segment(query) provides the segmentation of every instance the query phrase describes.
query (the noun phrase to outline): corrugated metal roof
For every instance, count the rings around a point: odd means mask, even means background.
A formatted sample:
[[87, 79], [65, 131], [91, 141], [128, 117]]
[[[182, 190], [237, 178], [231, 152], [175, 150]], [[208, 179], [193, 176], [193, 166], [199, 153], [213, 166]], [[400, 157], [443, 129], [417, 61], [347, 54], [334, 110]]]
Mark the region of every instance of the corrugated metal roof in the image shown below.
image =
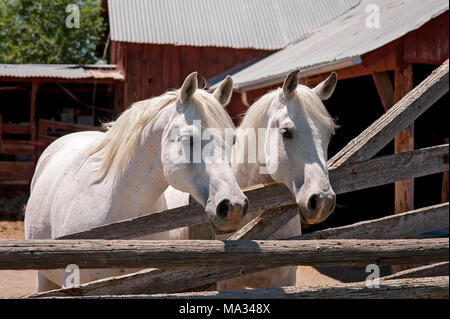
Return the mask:
[[79, 79], [97, 78], [99, 79], [106, 78], [119, 80], [123, 80], [124, 76], [118, 71], [115, 65], [77, 65], [55, 64], [0, 64], [0, 77], [14, 77], [25, 78], [29, 77], [50, 78]]
[[[360, 56], [383, 46], [420, 27], [431, 19], [448, 10], [450, 3], [446, 0], [363, 0], [359, 5], [347, 13], [318, 29], [307, 38], [285, 48], [233, 75], [235, 89], [242, 91], [281, 82], [284, 77], [291, 71], [297, 69], [301, 69], [301, 76], [314, 75], [360, 63]], [[367, 5], [377, 4], [380, 9], [380, 28], [366, 28], [366, 20], [370, 13], [366, 12]]]
[[303, 38], [316, 28], [327, 23], [346, 12], [358, 4], [361, 0], [206, 0], [109, 0], [108, 5], [111, 39], [115, 41], [196, 46], [208, 46], [264, 49], [271, 50], [283, 48], [289, 44]]

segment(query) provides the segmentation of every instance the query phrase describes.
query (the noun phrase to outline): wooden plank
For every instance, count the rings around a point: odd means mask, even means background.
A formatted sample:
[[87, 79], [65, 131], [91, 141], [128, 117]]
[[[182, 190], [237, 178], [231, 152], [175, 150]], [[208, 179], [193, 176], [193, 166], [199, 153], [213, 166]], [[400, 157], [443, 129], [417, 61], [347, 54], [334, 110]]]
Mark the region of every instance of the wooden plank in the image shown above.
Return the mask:
[[[426, 298], [445, 299], [449, 298], [449, 276], [416, 278], [384, 280], [380, 282], [380, 287], [374, 288], [367, 287], [365, 282], [336, 284], [331, 286], [293, 287], [271, 288], [252, 290], [217, 291], [151, 295], [123, 295], [117, 296], [109, 295], [86, 297], [82, 299], [99, 299], [103, 298], [112, 299], [214, 299], [236, 299], [240, 300], [255, 299], [366, 299], [422, 299]], [[62, 299], [67, 297], [47, 297], [50, 299]], [[27, 298], [32, 298], [37, 296], [30, 296]]]
[[36, 127], [36, 121], [35, 117], [36, 111], [36, 102], [37, 92], [40, 85], [40, 83], [35, 81], [32, 81], [31, 93], [30, 102], [30, 122], [31, 136], [31, 140], [35, 141], [37, 136]]
[[[406, 179], [408, 180], [397, 181], [395, 184], [395, 213], [397, 214], [414, 209], [414, 179]], [[412, 64], [407, 64], [405, 65], [401, 64], [401, 68], [397, 68], [394, 72], [394, 80], [395, 84], [394, 95], [395, 102], [400, 101], [406, 94], [412, 90], [413, 86]], [[394, 151], [396, 154], [414, 150], [414, 123], [411, 123], [408, 127], [401, 131], [394, 139]], [[406, 268], [408, 266], [400, 265], [394, 267], [395, 272]]]
[[372, 72], [372, 77], [374, 81], [377, 91], [384, 109], [386, 112], [394, 103], [394, 89], [388, 73], [387, 71], [383, 72]]
[[367, 287], [365, 282], [341, 284], [329, 286], [298, 287], [292, 286], [288, 287], [251, 290], [220, 291], [208, 292], [194, 292], [189, 293], [150, 295], [146, 297], [150, 299], [182, 299], [186, 298], [213, 299], [237, 299], [241, 300], [254, 299], [325, 299], [422, 299], [426, 298], [441, 299], [449, 299], [449, 276], [443, 276], [437, 277], [406, 279], [398, 279], [382, 281], [379, 288], [371, 288]]
[[3, 144], [0, 144], [0, 153], [3, 154], [9, 154], [13, 155], [24, 154], [32, 154], [34, 151], [34, 146], [32, 145], [26, 144], [21, 142], [25, 142], [27, 141], [9, 140], [3, 140]]
[[289, 206], [276, 207], [266, 210], [260, 215], [255, 218], [230, 237], [229, 240], [263, 240], [268, 238], [277, 231], [280, 227], [284, 225], [297, 215], [299, 214], [298, 206], [294, 204]]
[[[208, 285], [218, 281], [236, 277], [241, 275], [255, 273], [266, 268], [251, 268], [227, 267], [215, 269], [208, 268], [174, 269], [148, 269], [136, 273], [112, 277], [84, 284], [79, 287], [71, 288], [64, 288], [38, 294], [40, 296], [60, 296], [75, 295], [80, 296], [110, 294], [145, 294], [178, 292], [196, 287], [200, 285]], [[363, 239], [383, 239], [398, 238], [404, 236], [410, 236], [448, 226], [448, 203], [446, 203], [406, 213], [358, 223], [352, 225], [320, 231], [298, 237], [293, 239], [340, 239], [344, 238]], [[282, 209], [265, 211], [260, 217], [254, 219], [229, 239], [265, 239], [272, 235], [263, 228], [257, 226], [260, 222], [264, 226], [276, 225], [280, 227], [285, 224], [280, 220], [294, 210], [288, 206], [284, 214]], [[272, 223], [267, 225], [266, 216], [271, 216]]]
[[129, 239], [178, 228], [209, 221], [203, 209], [198, 203], [194, 204], [180, 207], [163, 211], [153, 213], [139, 217], [126, 220], [93, 228], [89, 230], [73, 234], [66, 235], [58, 238], [61, 239]]
[[448, 59], [437, 69], [419, 85], [397, 103], [387, 112], [354, 139], [331, 159], [327, 162], [330, 168], [335, 168], [347, 164], [372, 158], [377, 153], [391, 140], [401, 131], [407, 127], [449, 90], [448, 77]]
[[2, 127], [3, 125], [1, 113], [0, 114], [0, 150], [2, 149], [3, 141], [3, 136], [2, 138], [3, 131], [3, 127]]
[[83, 268], [135, 268], [146, 267], [169, 268], [198, 267], [270, 267], [304, 265], [325, 266], [366, 265], [372, 263], [380, 265], [409, 264], [447, 261], [449, 257], [449, 238], [439, 238], [435, 239], [351, 240], [347, 239], [337, 240], [272, 240], [260, 241], [238, 240], [227, 241], [209, 240], [117, 240], [113, 241], [99, 240], [0, 240], [0, 269], [63, 269], [69, 264], [76, 264]]
[[403, 153], [384, 156], [367, 161], [359, 162], [343, 166], [329, 171], [330, 181], [334, 191], [338, 194], [373, 187], [390, 183], [395, 181], [424, 176], [433, 174], [443, 172], [448, 170], [448, 164], [445, 163], [445, 157], [448, 156], [449, 148], [448, 144]]
[[[414, 179], [409, 179], [407, 180], [399, 181], [395, 183], [395, 213], [400, 213], [414, 209]], [[394, 71], [395, 84], [394, 97], [395, 102], [399, 101], [412, 90], [413, 86], [412, 65], [408, 64], [403, 67]], [[395, 154], [414, 150], [414, 124], [412, 123], [408, 127], [400, 132], [394, 139]]]
[[449, 276], [449, 262], [440, 262], [442, 263], [437, 263], [414, 268], [398, 272], [397, 273], [380, 278], [380, 279], [385, 280], [397, 279], [410, 278], [433, 277], [442, 276]]
[[365, 54], [362, 57], [362, 63], [365, 67], [370, 68], [379, 63], [382, 62], [392, 55], [398, 55], [398, 51], [402, 51], [403, 47], [403, 40], [404, 39], [400, 38], [389, 43], [375, 50]]
[[[347, 79], [364, 76], [370, 76], [374, 72], [382, 72], [391, 71], [395, 69], [397, 65], [397, 52], [393, 51], [385, 55], [379, 55], [373, 60], [371, 55], [372, 53], [362, 56], [363, 63], [337, 70], [335, 70], [339, 80]], [[311, 87], [317, 85], [329, 76], [329, 72], [326, 73], [315, 75], [305, 77], [301, 79], [300, 83]], [[257, 96], [260, 97], [265, 93], [270, 90], [270, 87], [265, 87], [263, 91]], [[283, 83], [280, 83], [273, 86], [274, 90]], [[246, 91], [249, 93], [253, 92], [254, 90]], [[378, 54], [378, 50], [373, 52]]]
[[[344, 166], [329, 171], [330, 180], [334, 190], [338, 194], [390, 183], [407, 178], [416, 177], [442, 172], [448, 170], [448, 164], [445, 163], [444, 158], [449, 153], [448, 144], [400, 154], [386, 156], [363, 162]], [[135, 218], [97, 227], [86, 231], [60, 237], [60, 239], [128, 239], [196, 224], [209, 222], [204, 210], [197, 202], [193, 204], [150, 214]], [[244, 192], [250, 202], [249, 213], [262, 209], [267, 209], [295, 204], [295, 200], [288, 189], [283, 184], [265, 184], [246, 188]]]
[[39, 122], [39, 128], [44, 127], [43, 131], [49, 130], [47, 129], [50, 128], [54, 128], [68, 131], [72, 132], [79, 131], [104, 131], [103, 127], [95, 126], [85, 125], [69, 123], [40, 119]]
[[364, 221], [353, 224], [340, 227], [327, 229], [292, 238], [297, 240], [302, 239], [306, 240], [313, 239], [342, 239], [346, 238], [359, 239], [385, 239], [406, 238], [416, 236], [420, 234], [449, 227], [449, 202], [419, 209], [399, 214], [393, 215], [373, 220]]
[[193, 287], [206, 286], [218, 281], [251, 273], [260, 270], [264, 270], [264, 268], [258, 269], [251, 268], [248, 272], [246, 268], [237, 267], [219, 268], [217, 269], [209, 267], [197, 267], [193, 268], [173, 269], [146, 269], [135, 273], [119, 276], [110, 277], [87, 283], [74, 287], [57, 289], [34, 294], [29, 297], [71, 296], [92, 296], [120, 294], [142, 294], [173, 293], [193, 289]]
[[[449, 172], [448, 170], [444, 172], [443, 172], [442, 176], [441, 195], [441, 202], [448, 202], [449, 200]], [[449, 157], [448, 155], [444, 158], [444, 162], [448, 165], [449, 161]], [[445, 138], [445, 143], [448, 143], [449, 141], [449, 137]]]
[[24, 135], [30, 135], [31, 130], [29, 125], [23, 125], [15, 124], [3, 123], [2, 133], [5, 134]]
[[189, 239], [214, 239], [215, 237], [214, 231], [213, 231], [211, 223], [209, 221], [204, 223], [192, 225], [189, 226], [188, 233]]
[[40, 135], [38, 139], [38, 141], [41, 145], [45, 145], [46, 146], [50, 144], [57, 139], [59, 138], [55, 136], [50, 136]]
[[[134, 294], [145, 293], [160, 293], [179, 292], [185, 290], [192, 290], [202, 291], [201, 287], [210, 286], [216, 287], [216, 282], [222, 280], [256, 272], [265, 268], [252, 268], [248, 270], [244, 268], [238, 267], [212, 269], [209, 267], [197, 267], [188, 269], [148, 269], [134, 273], [120, 276], [111, 277], [84, 284], [78, 287], [64, 288], [54, 290], [40, 293], [35, 295], [35, 297], [78, 295], [77, 296], [97, 295], [119, 293], [123, 294], [130, 293]], [[297, 207], [295, 210], [290, 206], [266, 210], [259, 216], [251, 221], [240, 230], [231, 236], [228, 240], [259, 239], [261, 240], [266, 239], [287, 222], [298, 212]]]
[[20, 181], [18, 180], [30, 181], [33, 175], [34, 171], [34, 162], [16, 162], [0, 161], [0, 181]]
[[[60, 237], [59, 239], [127, 239], [165, 231], [191, 225], [200, 224], [209, 221], [203, 207], [197, 203], [192, 204], [176, 208], [150, 214], [135, 218], [93, 228], [93, 229]], [[253, 203], [249, 209], [249, 213], [262, 209], [293, 204], [295, 202], [290, 192], [284, 185], [278, 184], [270, 184], [270, 188], [265, 183], [248, 188], [244, 191], [249, 201]]]
[[[210, 222], [208, 221], [200, 224], [196, 224], [188, 226], [188, 238], [191, 239], [214, 239], [215, 237], [214, 231]], [[195, 201], [190, 194], [189, 199], [189, 205], [193, 205]]]
[[449, 17], [448, 9], [447, 11], [429, 21], [420, 28], [414, 31], [408, 33], [405, 37], [405, 47], [403, 60], [409, 63], [434, 64], [440, 65], [445, 59], [448, 59], [449, 23], [448, 25]]

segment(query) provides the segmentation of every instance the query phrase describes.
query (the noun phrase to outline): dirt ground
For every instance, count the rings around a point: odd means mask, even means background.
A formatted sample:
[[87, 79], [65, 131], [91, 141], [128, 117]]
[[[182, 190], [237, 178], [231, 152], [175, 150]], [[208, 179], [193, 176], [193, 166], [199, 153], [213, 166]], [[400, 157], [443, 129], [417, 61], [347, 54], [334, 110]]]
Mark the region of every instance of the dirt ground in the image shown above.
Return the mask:
[[[14, 298], [30, 294], [35, 292], [37, 288], [36, 278], [38, 272], [33, 270], [21, 271], [1, 270], [0, 273], [0, 298]], [[24, 226], [23, 221], [0, 221], [0, 239], [24, 239]]]
[[[36, 292], [37, 286], [36, 279], [37, 275], [37, 271], [32, 270], [22, 271], [1, 270], [0, 273], [0, 298], [15, 298], [27, 295]], [[336, 280], [321, 273], [312, 267], [303, 266], [298, 268], [297, 275], [297, 286], [306, 286], [317, 285], [319, 286], [340, 283], [340, 281]], [[24, 239], [24, 227], [22, 221], [0, 221], [0, 239]]]

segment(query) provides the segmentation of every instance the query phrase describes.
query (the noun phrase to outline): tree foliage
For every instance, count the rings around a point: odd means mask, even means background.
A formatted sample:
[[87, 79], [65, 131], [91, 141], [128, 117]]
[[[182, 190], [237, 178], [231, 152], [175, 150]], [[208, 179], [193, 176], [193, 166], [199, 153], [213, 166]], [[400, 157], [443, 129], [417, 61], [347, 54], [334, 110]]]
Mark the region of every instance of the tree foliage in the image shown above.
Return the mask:
[[[100, 58], [96, 56], [96, 46], [103, 41], [106, 24], [101, 14], [101, 0], [0, 0], [0, 63], [37, 63], [48, 64], [52, 63], [79, 64], [89, 64], [99, 62]], [[69, 28], [66, 24], [66, 19], [72, 12], [66, 12], [66, 7], [71, 4], [76, 4], [79, 9], [79, 28]]]

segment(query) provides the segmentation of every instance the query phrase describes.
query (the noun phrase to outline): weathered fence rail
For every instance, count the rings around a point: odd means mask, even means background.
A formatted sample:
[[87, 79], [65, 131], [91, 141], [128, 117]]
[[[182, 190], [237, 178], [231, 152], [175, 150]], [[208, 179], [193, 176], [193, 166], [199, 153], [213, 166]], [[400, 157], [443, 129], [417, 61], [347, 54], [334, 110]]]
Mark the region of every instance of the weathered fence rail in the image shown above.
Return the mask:
[[[146, 295], [108, 295], [81, 297], [84, 299], [99, 299], [103, 298], [114, 299], [134, 298], [135, 299], [214, 299], [281, 299], [314, 299], [321, 298], [334, 299], [338, 298], [353, 299], [414, 299], [437, 298], [449, 298], [449, 280], [448, 276], [440, 277], [398, 279], [381, 281], [379, 288], [368, 288], [365, 282], [345, 284], [337, 284], [332, 286], [318, 287], [288, 287], [251, 290], [221, 291], [195, 292], [172, 294]], [[50, 299], [66, 298], [69, 296], [50, 296]]]
[[403, 298], [407, 299], [442, 298], [449, 298], [449, 277], [429, 277], [431, 278], [403, 279], [390, 280], [381, 282], [379, 288], [370, 288], [366, 287], [366, 283], [361, 283], [339, 284], [327, 287], [315, 287], [311, 288], [297, 287], [275, 288], [253, 290], [225, 291], [197, 292], [173, 294], [149, 295], [148, 298], [158, 299], [179, 298], [215, 298], [238, 299], [276, 299], [280, 298], [293, 299], [308, 299], [327, 298], [332, 299], [336, 298], [365, 299], [399, 299]]
[[61, 269], [72, 263], [82, 268], [126, 268], [149, 267], [168, 268], [201, 266], [218, 267], [228, 266], [245, 267], [269, 267], [295, 265], [335, 266], [340, 265], [366, 265], [372, 263], [383, 265], [408, 264], [447, 261], [449, 257], [449, 238], [434, 239], [360, 240], [349, 239], [337, 240], [284, 240], [251, 241], [247, 240], [229, 241], [207, 240], [168, 240], [164, 241], [148, 240], [117, 240], [113, 241], [99, 240], [0, 240], [0, 269]]
[[449, 227], [449, 202], [418, 209], [412, 211], [367, 221], [360, 222], [353, 224], [319, 231], [292, 238], [293, 239], [342, 239], [346, 238], [361, 239], [382, 239], [405, 238], [412, 237], [432, 231]]
[[[131, 274], [107, 278], [93, 282], [84, 284], [78, 287], [57, 289], [53, 291], [36, 294], [35, 297], [46, 296], [87, 295], [97, 295], [118, 293], [125, 294], [131, 294], [168, 293], [181, 291], [246, 274], [257, 272], [268, 268], [223, 267], [211, 269], [211, 267], [196, 267], [187, 269], [150, 269]], [[449, 203], [445, 203], [404, 213], [336, 228], [314, 232], [294, 239], [341, 239], [345, 238], [362, 239], [389, 239], [409, 237], [449, 226]], [[228, 239], [266, 239], [274, 233], [290, 217], [297, 213], [297, 209], [288, 206], [283, 208], [268, 210], [250, 222]]]
[[445, 94], [449, 91], [448, 73], [449, 71], [449, 61], [447, 60], [429, 76], [416, 87], [407, 94], [397, 103], [358, 136], [349, 143], [344, 148], [328, 161], [328, 167], [335, 168], [350, 163], [367, 160], [371, 158], [375, 155], [390, 141], [400, 132], [406, 128]]
[[442, 262], [440, 263], [434, 263], [434, 264], [417, 267], [410, 269], [405, 270], [380, 278], [386, 280], [396, 279], [411, 278], [435, 277], [440, 276], [449, 276], [449, 262]]

